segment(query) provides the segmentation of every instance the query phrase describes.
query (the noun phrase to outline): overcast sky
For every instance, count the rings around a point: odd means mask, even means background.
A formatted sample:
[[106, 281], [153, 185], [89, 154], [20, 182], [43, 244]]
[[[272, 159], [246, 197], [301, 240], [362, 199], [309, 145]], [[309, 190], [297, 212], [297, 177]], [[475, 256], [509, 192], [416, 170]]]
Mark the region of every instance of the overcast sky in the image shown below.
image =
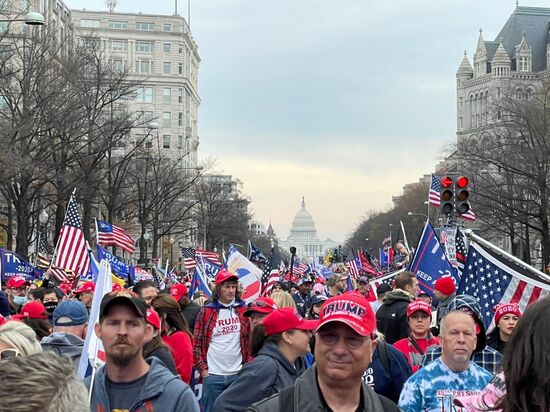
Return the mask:
[[[202, 101], [199, 112], [200, 157], [216, 157], [218, 170], [241, 179], [256, 219], [267, 224], [271, 221], [278, 236], [286, 237], [303, 196], [317, 226], [319, 237], [344, 240], [368, 210], [389, 208], [392, 196], [401, 193], [401, 187], [432, 171], [444, 146], [454, 141], [456, 128], [455, 101], [455, 74], [466, 50], [471, 60], [482, 27], [485, 40], [493, 40], [515, 8], [515, 0], [394, 0], [388, 1], [352, 0], [191, 0], [191, 29], [200, 52], [199, 91]], [[174, 1], [121, 0], [117, 11], [174, 14]], [[104, 0], [64, 0], [69, 7], [105, 11]], [[549, 6], [547, 0], [519, 1], [522, 6]], [[179, 0], [179, 13], [187, 18], [187, 0]]]

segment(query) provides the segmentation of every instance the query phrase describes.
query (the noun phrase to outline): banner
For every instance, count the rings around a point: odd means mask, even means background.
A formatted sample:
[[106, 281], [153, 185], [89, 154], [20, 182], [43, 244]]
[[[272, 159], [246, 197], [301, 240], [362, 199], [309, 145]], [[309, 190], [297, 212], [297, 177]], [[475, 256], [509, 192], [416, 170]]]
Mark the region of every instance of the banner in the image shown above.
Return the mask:
[[16, 253], [9, 250], [0, 248], [1, 280], [5, 282], [12, 277], [16, 275], [20, 275], [28, 281], [31, 282], [41, 277], [43, 271], [35, 269], [35, 267], [26, 261]]
[[117, 256], [112, 254], [105, 249], [98, 245], [97, 244], [98, 258], [100, 261], [105, 259], [110, 263], [112, 271], [123, 279], [127, 279], [129, 275], [131, 275], [133, 271], [133, 267], [120, 260]]
[[455, 268], [457, 267], [457, 262], [456, 255], [457, 251], [456, 246], [457, 228], [458, 227], [454, 226], [445, 225], [441, 227], [440, 238], [441, 236], [441, 243], [444, 247], [447, 258], [451, 265]]
[[242, 295], [242, 298], [247, 304], [255, 300], [260, 296], [262, 271], [239, 252], [235, 246], [231, 246], [226, 262], [228, 271], [238, 276], [239, 282], [244, 288]]
[[426, 293], [433, 297], [434, 295], [434, 285], [437, 280], [444, 276], [451, 276], [455, 279], [455, 284], [458, 285], [460, 280], [456, 270], [452, 267], [447, 258], [433, 228], [429, 222], [426, 222], [418, 246], [417, 250], [409, 268], [409, 270], [415, 273], [421, 289]]
[[207, 298], [211, 298], [212, 294], [209, 283], [209, 279], [199, 265], [197, 265], [194, 270], [191, 282], [191, 285], [189, 289], [189, 295], [190, 299], [194, 298], [195, 293], [200, 291], [204, 293]]
[[206, 276], [211, 279], [215, 279], [216, 276], [221, 268], [221, 266], [208, 258], [200, 257], [199, 259], [200, 265]]

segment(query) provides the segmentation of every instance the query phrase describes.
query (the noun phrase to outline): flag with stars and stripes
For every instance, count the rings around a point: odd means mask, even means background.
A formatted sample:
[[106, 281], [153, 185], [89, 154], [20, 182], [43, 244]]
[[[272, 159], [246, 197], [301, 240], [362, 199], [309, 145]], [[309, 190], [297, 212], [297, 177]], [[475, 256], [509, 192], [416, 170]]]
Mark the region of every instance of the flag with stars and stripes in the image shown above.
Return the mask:
[[470, 221], [474, 221], [476, 220], [476, 216], [470, 205], [469, 211], [459, 216], [466, 220]]
[[361, 265], [358, 258], [354, 258], [344, 263], [346, 264], [345, 265], [348, 269], [353, 279], [357, 279], [359, 277]]
[[500, 303], [517, 303], [522, 313], [528, 304], [546, 296], [550, 295], [550, 281], [538, 277], [535, 273], [497, 253], [490, 250], [477, 243], [472, 242], [468, 250], [468, 254], [457, 294], [469, 294], [477, 299], [481, 307], [485, 326], [487, 330], [494, 326], [494, 318], [493, 307]]
[[459, 277], [464, 269], [464, 265], [466, 260], [466, 253], [467, 255], [465, 236], [463, 232], [459, 229], [457, 229], [455, 244], [456, 256], [456, 267], [459, 275]]
[[430, 205], [436, 206], [440, 206], [440, 201], [441, 187], [440, 178], [432, 173], [431, 178], [431, 180], [429, 192], [429, 196], [428, 201]]
[[37, 263], [37, 268], [42, 269], [46, 269], [50, 267], [51, 260], [53, 253], [51, 246], [47, 242], [47, 238], [46, 240], [45, 234], [41, 234], [40, 239], [38, 246]]
[[201, 258], [205, 258], [211, 261], [220, 267], [221, 265], [218, 254], [216, 252], [198, 249], [186, 247], [187, 248], [181, 248], [181, 252], [184, 264], [186, 269], [190, 272], [194, 270], [198, 263]]
[[82, 275], [87, 276], [90, 264], [87, 245], [82, 228], [82, 223], [78, 211], [77, 203], [73, 192], [70, 198], [62, 228], [61, 229], [55, 253], [55, 259], [54, 266], [62, 269], [75, 271], [75, 275]]
[[293, 274], [297, 275], [300, 277], [302, 277], [310, 273], [311, 273], [311, 267], [307, 264], [299, 261], [295, 261], [294, 263]]
[[370, 288], [372, 295], [374, 295], [375, 299], [377, 299], [377, 295], [376, 292], [379, 286], [383, 284], [387, 284], [393, 287], [393, 284], [395, 276], [400, 273], [404, 271], [405, 270], [404, 268], [399, 270], [380, 277], [373, 280], [369, 282]]
[[274, 265], [275, 255], [275, 251], [272, 247], [270, 259], [269, 259], [264, 266], [261, 281], [261, 296], [269, 296], [275, 283], [280, 282], [279, 269]]
[[97, 220], [97, 230], [98, 244], [105, 246], [110, 246], [119, 247], [130, 254], [135, 253], [135, 243], [134, 241], [127, 231], [108, 222], [100, 220]]

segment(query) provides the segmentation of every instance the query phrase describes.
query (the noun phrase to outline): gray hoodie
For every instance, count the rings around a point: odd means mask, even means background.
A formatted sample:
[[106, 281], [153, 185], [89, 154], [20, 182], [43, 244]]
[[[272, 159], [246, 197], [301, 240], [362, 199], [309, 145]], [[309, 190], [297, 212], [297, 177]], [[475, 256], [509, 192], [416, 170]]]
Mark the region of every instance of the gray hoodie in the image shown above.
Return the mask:
[[[145, 382], [139, 394], [129, 411], [130, 412], [166, 411], [183, 412], [199, 412], [199, 406], [194, 394], [190, 387], [179, 378], [171, 373], [158, 358], [152, 357], [147, 360], [151, 367], [145, 379]], [[105, 384], [106, 378], [105, 365], [97, 371], [94, 382], [91, 398], [91, 412], [108, 411], [112, 410], [109, 404], [109, 398], [107, 393]], [[86, 379], [86, 386], [90, 388], [91, 377]]]
[[78, 371], [79, 364], [84, 344], [84, 340], [72, 334], [64, 332], [56, 332], [43, 338], [40, 343], [44, 350], [51, 351], [59, 355], [68, 357], [72, 360], [75, 370]]

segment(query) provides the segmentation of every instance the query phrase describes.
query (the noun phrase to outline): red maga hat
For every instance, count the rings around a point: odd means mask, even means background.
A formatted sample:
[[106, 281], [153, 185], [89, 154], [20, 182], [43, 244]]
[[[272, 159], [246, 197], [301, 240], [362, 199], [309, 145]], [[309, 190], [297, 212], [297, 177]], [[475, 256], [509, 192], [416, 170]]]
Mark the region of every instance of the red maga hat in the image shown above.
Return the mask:
[[430, 316], [431, 317], [432, 316], [431, 307], [428, 303], [422, 300], [418, 299], [413, 301], [408, 305], [407, 310], [407, 316], [409, 317], [414, 313], [418, 311], [420, 311], [424, 312]]
[[88, 292], [94, 292], [95, 290], [95, 283], [92, 281], [87, 281], [78, 287], [73, 293], [76, 294]]
[[277, 310], [277, 306], [274, 300], [268, 297], [260, 297], [248, 305], [248, 307], [243, 314], [245, 317], [249, 317], [252, 313], [257, 312], [255, 313], [269, 314], [276, 310]]
[[321, 307], [319, 328], [331, 322], [340, 322], [345, 324], [350, 327], [361, 336], [370, 336], [376, 329], [376, 318], [372, 309], [368, 301], [360, 294], [352, 292], [343, 294], [327, 299]]
[[13, 319], [18, 320], [25, 318], [36, 319], [48, 319], [48, 314], [45, 307], [41, 302], [37, 301], [30, 301], [23, 306], [20, 313], [12, 317]]
[[188, 294], [188, 291], [187, 287], [183, 284], [176, 284], [171, 287], [170, 288], [170, 294], [178, 303], [183, 296]]
[[228, 280], [232, 279], [238, 281], [238, 277], [234, 274], [226, 270], [221, 269], [218, 273], [215, 278], [215, 284], [218, 285]]
[[160, 318], [158, 314], [155, 310], [151, 308], [147, 308], [146, 317], [146, 321], [158, 330], [162, 329], [161, 328], [161, 323]]
[[275, 310], [268, 315], [263, 319], [262, 323], [265, 329], [266, 336], [280, 333], [294, 329], [304, 330], [308, 330], [312, 331], [317, 328], [319, 322], [315, 320], [305, 320], [298, 312], [295, 308], [288, 307]]
[[15, 288], [19, 288], [25, 285], [26, 284], [30, 284], [30, 282], [20, 275], [17, 275], [13, 276], [7, 281], [6, 286], [7, 289]]

